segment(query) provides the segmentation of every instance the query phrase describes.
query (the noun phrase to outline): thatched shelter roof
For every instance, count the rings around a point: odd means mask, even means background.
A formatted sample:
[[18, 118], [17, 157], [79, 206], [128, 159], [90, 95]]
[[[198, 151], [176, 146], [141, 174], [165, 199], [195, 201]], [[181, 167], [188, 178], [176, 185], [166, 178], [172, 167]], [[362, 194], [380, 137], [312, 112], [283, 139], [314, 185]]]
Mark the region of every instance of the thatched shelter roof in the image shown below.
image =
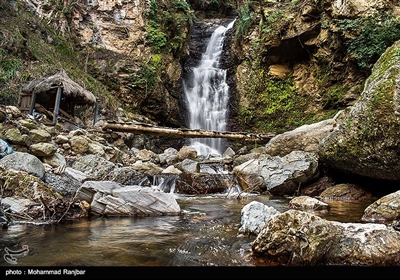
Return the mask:
[[90, 91], [86, 90], [78, 84], [69, 78], [65, 71], [61, 69], [61, 71], [51, 76], [44, 78], [31, 81], [22, 86], [22, 92], [33, 94], [37, 94], [39, 93], [46, 92], [62, 87], [63, 89], [63, 95], [71, 99], [76, 103], [96, 104], [96, 98]]

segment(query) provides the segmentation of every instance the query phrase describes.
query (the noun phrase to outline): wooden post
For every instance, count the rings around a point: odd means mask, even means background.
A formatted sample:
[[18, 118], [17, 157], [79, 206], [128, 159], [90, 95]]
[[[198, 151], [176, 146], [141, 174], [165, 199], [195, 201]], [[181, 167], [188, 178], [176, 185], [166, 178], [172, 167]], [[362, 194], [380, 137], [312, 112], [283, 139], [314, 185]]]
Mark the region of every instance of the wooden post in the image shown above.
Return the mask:
[[61, 99], [62, 92], [62, 88], [60, 85], [57, 90], [57, 94], [56, 98], [54, 111], [53, 114], [53, 125], [56, 125], [59, 112], [60, 103]]
[[96, 100], [94, 111], [94, 116], [93, 125], [96, 124], [98, 118], [98, 114], [99, 106], [97, 101]]
[[33, 115], [33, 112], [35, 107], [36, 97], [36, 93], [33, 92], [31, 98], [31, 103], [29, 111], [30, 116], [31, 115]]

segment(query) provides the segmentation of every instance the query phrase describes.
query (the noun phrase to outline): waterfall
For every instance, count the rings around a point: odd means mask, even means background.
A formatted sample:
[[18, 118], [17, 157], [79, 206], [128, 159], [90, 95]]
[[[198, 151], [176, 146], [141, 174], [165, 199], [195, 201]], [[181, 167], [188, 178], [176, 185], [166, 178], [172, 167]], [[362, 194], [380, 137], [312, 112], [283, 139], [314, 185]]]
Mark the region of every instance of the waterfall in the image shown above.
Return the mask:
[[[183, 90], [186, 101], [188, 116], [188, 124], [190, 129], [198, 129], [214, 131], [226, 131], [227, 121], [227, 111], [229, 95], [228, 96], [229, 87], [226, 82], [226, 70], [219, 67], [226, 31], [233, 27], [234, 19], [227, 27], [219, 26], [212, 34], [205, 51], [198, 66], [192, 69], [192, 73], [187, 79], [183, 79]], [[218, 138], [192, 138], [189, 145], [194, 147], [199, 155], [203, 155], [207, 156], [212, 154], [221, 155], [223, 147], [224, 139]]]

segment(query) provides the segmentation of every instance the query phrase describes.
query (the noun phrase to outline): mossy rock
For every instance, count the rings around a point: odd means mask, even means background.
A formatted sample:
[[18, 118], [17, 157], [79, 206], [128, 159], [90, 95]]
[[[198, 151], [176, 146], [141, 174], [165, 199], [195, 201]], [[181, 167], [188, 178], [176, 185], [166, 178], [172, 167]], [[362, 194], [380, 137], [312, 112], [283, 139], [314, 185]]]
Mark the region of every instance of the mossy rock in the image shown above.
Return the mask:
[[357, 103], [352, 106], [349, 112], [334, 131], [320, 143], [319, 158], [329, 166], [350, 173], [372, 178], [395, 181], [400, 181], [400, 93], [398, 89], [400, 85], [400, 43], [399, 40], [383, 54], [374, 66], [371, 75], [366, 82], [364, 90]]

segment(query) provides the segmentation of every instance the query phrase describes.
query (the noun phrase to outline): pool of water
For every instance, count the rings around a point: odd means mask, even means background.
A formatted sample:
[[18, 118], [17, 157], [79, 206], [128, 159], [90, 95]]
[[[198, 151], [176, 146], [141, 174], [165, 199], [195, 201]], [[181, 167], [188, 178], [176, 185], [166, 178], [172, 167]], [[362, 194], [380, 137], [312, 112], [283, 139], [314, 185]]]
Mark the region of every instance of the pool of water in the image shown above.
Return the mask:
[[[11, 225], [6, 229], [1, 229], [0, 246], [0, 266], [13, 266], [3, 257], [6, 253], [5, 248], [13, 250], [20, 250], [26, 244], [29, 249], [28, 255], [16, 256], [18, 266], [261, 266], [266, 265], [251, 257], [251, 243], [256, 237], [238, 235], [241, 217], [241, 210], [245, 205], [254, 200], [261, 202], [282, 212], [288, 210], [288, 198], [273, 198], [261, 195], [245, 197], [238, 200], [236, 196], [213, 195], [215, 196], [178, 196], [177, 200], [181, 207], [183, 213], [178, 216], [165, 216], [140, 218], [128, 217], [95, 217], [74, 221], [67, 221], [53, 225], [39, 225], [19, 224]], [[371, 203], [339, 202], [332, 202], [330, 210], [319, 214], [326, 219], [347, 222], [359, 222], [364, 210]]]

